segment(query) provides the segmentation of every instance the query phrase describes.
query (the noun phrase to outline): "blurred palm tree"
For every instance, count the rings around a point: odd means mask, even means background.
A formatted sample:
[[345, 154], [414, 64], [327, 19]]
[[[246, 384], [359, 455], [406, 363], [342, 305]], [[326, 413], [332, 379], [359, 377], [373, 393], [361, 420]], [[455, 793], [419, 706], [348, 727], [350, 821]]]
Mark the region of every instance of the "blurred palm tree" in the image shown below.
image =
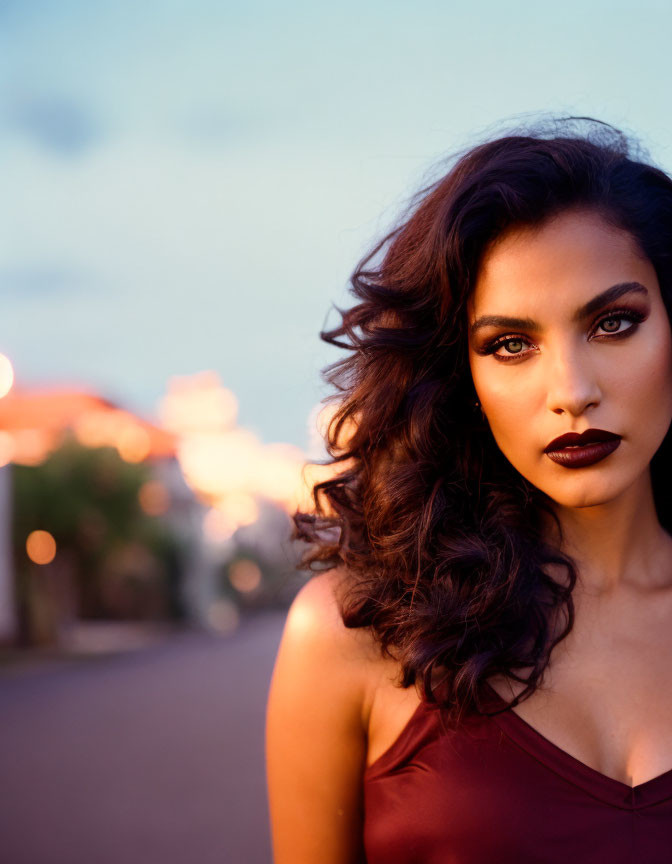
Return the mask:
[[[60, 448], [52, 452], [44, 462], [35, 466], [13, 465], [13, 515], [12, 534], [19, 609], [20, 642], [53, 641], [63, 618], [107, 619], [112, 618], [179, 619], [185, 616], [180, 592], [182, 550], [178, 539], [161, 519], [145, 514], [139, 503], [140, 488], [153, 477], [150, 463], [126, 463], [113, 447], [91, 448], [82, 446], [71, 435]], [[26, 549], [27, 538], [35, 530], [49, 532], [56, 542], [56, 557], [45, 566], [32, 561]]]

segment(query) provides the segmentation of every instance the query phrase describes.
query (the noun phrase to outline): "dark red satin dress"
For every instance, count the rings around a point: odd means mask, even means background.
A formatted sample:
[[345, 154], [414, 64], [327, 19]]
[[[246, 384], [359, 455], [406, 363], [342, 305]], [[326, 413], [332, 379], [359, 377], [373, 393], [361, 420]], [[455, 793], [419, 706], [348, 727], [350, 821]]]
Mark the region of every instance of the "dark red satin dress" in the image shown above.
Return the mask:
[[[634, 788], [604, 775], [560, 749], [510, 709], [493, 717], [470, 716], [457, 731], [445, 731], [437, 707], [422, 702], [394, 744], [364, 772], [364, 840], [368, 864], [547, 864], [672, 864], [672, 769]], [[488, 684], [489, 710], [505, 704]]]

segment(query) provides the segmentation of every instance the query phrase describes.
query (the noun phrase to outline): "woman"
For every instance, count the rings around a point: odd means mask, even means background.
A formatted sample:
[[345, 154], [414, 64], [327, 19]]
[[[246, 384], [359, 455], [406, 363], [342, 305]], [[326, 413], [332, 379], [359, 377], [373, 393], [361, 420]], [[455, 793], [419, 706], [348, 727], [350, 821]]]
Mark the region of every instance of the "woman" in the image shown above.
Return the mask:
[[622, 134], [598, 122], [565, 121], [549, 131], [502, 137], [468, 150], [444, 177], [422, 193], [407, 219], [360, 264], [351, 282], [358, 302], [324, 338], [351, 351], [330, 369], [329, 380], [337, 387], [338, 407], [327, 438], [337, 476], [315, 486], [317, 516], [297, 514], [298, 535], [313, 543], [305, 563], [326, 570], [307, 582], [290, 609], [271, 686], [267, 722], [268, 783], [276, 864], [458, 864], [672, 860], [672, 537], [672, 512], [668, 488], [672, 410], [672, 180], [635, 156]]

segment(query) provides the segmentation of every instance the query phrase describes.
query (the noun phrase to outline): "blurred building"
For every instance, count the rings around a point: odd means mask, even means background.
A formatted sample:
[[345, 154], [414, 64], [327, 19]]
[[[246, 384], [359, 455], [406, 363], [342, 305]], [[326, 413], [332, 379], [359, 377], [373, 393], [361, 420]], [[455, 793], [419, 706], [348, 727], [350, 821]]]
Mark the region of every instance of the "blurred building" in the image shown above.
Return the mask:
[[[84, 448], [114, 448], [124, 462], [131, 464], [145, 463], [158, 478], [153, 482], [144, 484], [140, 503], [144, 511], [159, 518], [169, 518], [183, 541], [182, 546], [198, 562], [201, 543], [198, 525], [203, 509], [182, 479], [175, 453], [175, 437], [165, 430], [97, 395], [68, 388], [34, 389], [13, 388], [0, 402], [0, 642], [12, 642], [18, 631], [19, 596], [16, 565], [12, 547], [12, 466], [38, 467], [67, 441], [75, 441]], [[51, 610], [58, 624], [66, 624], [75, 615], [76, 599], [72, 597], [74, 589], [67, 575], [67, 562], [52, 563], [39, 558], [41, 550], [27, 552], [36, 564], [50, 567], [51, 593], [46, 595], [59, 609]], [[199, 572], [189, 559], [181, 562], [183, 572]]]
[[[255, 436], [235, 425], [235, 398], [208, 374], [182, 380], [169, 394], [167, 420], [162, 428], [95, 394], [70, 388], [14, 389], [0, 401], [0, 643], [11, 643], [21, 629], [24, 644], [58, 641], [60, 632], [71, 632], [82, 618], [151, 616], [173, 618], [213, 630], [231, 630], [241, 609], [286, 602], [301, 583], [296, 571], [298, 552], [291, 539], [291, 512], [298, 498], [303, 455], [287, 445], [263, 445]], [[143, 468], [134, 502], [139, 518], [161, 525], [166, 534], [160, 544], [161, 574], [157, 577], [157, 562], [137, 538], [133, 519], [127, 523], [128, 542], [119, 542], [113, 555], [93, 567], [100, 597], [92, 599], [85, 583], [76, 578], [81, 546], [94, 548], [105, 528], [93, 487], [91, 513], [84, 513], [57, 555], [55, 539], [44, 530], [55, 505], [32, 508], [32, 501], [46, 495], [67, 500], [70, 482], [96, 487], [100, 465], [85, 455], [115, 451], [116, 465]], [[48, 487], [55, 473], [48, 468], [55, 459], [62, 460], [60, 484], [41, 491], [40, 476]], [[18, 501], [23, 520], [13, 532]], [[111, 517], [117, 528], [129, 514]], [[135, 584], [136, 599], [129, 599], [128, 583]], [[156, 598], [159, 583], [167, 597]], [[35, 468], [37, 481], [25, 475]]]

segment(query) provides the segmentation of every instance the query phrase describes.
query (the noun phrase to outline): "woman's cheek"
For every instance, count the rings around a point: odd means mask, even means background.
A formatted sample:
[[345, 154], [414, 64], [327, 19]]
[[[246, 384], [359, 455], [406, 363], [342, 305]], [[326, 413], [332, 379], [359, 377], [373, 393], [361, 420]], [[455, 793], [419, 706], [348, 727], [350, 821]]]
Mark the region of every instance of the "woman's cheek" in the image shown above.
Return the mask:
[[[630, 364], [624, 364], [624, 368], [629, 369], [628, 379], [621, 379], [621, 383], [627, 382], [628, 403], [631, 408], [625, 421], [632, 427], [633, 435], [640, 434], [655, 451], [665, 437], [672, 421], [672, 339], [669, 326], [666, 322], [657, 339], [650, 339], [650, 350], [644, 355], [630, 357]], [[619, 401], [625, 402], [625, 390], [621, 385]], [[643, 418], [647, 418], [647, 422], [643, 422]]]

